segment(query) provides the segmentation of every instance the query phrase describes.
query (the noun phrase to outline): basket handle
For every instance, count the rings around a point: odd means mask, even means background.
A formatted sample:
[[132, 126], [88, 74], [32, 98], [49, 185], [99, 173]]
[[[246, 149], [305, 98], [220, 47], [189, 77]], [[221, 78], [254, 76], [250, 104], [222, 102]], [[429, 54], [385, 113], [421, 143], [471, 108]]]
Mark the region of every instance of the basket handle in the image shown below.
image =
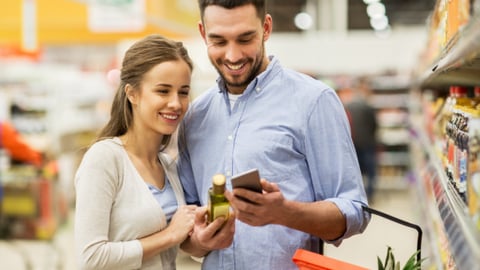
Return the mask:
[[421, 249], [422, 235], [422, 231], [421, 227], [417, 225], [398, 218], [385, 213], [366, 206], [362, 206], [363, 210], [371, 214], [374, 214], [382, 217], [389, 220], [408, 227], [412, 228], [416, 230], [418, 234], [417, 241], [417, 252], [418, 250], [417, 257], [417, 261], [421, 261]]

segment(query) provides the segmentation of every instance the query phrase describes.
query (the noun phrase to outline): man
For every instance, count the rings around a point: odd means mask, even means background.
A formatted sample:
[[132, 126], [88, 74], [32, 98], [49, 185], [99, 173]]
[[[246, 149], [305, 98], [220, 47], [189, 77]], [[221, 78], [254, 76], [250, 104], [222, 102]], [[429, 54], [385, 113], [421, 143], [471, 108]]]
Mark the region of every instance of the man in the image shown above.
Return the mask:
[[377, 145], [376, 133], [378, 127], [375, 108], [372, 107], [368, 102], [368, 98], [371, 94], [370, 83], [367, 77], [360, 77], [355, 84], [353, 100], [345, 104], [345, 107], [350, 117], [352, 136], [353, 141], [356, 151], [362, 174], [366, 175], [367, 183], [366, 191], [368, 200], [371, 201], [375, 192], [376, 180], [376, 171], [377, 161], [376, 163]]
[[[365, 229], [370, 216], [362, 211], [367, 202], [345, 112], [333, 89], [308, 76], [282, 67], [277, 59], [266, 55], [264, 44], [269, 38], [272, 31], [272, 17], [265, 12], [265, 1], [243, 1], [199, 0], [202, 23], [198, 27], [206, 44], [209, 57], [220, 76], [215, 86], [194, 101], [185, 118], [179, 133], [179, 171], [188, 203], [206, 204], [212, 175], [222, 172], [229, 179], [234, 175], [258, 167], [262, 180], [263, 194], [241, 189], [225, 192], [235, 213], [224, 223], [223, 219], [217, 220], [207, 226], [199, 215], [190, 239], [182, 248], [186, 251], [197, 256], [205, 256], [202, 269], [298, 269], [292, 261], [295, 251], [300, 248], [318, 252], [320, 239], [338, 245], [344, 239]], [[231, 190], [231, 184], [228, 180], [227, 188]]]

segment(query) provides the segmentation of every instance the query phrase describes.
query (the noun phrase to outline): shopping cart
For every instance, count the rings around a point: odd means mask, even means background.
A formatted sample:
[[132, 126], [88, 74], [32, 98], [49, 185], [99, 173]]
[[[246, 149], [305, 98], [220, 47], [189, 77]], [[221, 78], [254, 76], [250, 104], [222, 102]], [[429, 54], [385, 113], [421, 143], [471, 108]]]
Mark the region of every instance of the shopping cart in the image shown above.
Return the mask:
[[[323, 255], [323, 242], [320, 248], [320, 253], [316, 253], [302, 249], [298, 249], [294, 255], [292, 259], [299, 268], [299, 270], [368, 270], [368, 269], [332, 258]], [[377, 215], [381, 217], [402, 225], [416, 230], [418, 234], [417, 239], [417, 250], [416, 257], [417, 261], [421, 261], [421, 245], [423, 232], [420, 226], [411, 223], [390, 215], [381, 211], [371, 208], [364, 206], [363, 210], [371, 214]]]

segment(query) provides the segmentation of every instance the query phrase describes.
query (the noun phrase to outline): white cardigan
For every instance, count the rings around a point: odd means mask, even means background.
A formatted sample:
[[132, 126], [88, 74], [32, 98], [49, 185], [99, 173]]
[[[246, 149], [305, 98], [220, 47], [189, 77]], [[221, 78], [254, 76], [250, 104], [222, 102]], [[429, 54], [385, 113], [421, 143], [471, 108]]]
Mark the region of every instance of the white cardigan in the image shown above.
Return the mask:
[[[150, 259], [142, 264], [143, 251], [139, 239], [161, 230], [167, 226], [166, 217], [160, 206], [130, 160], [119, 138], [113, 138], [100, 141], [91, 146], [85, 154], [75, 176], [76, 201], [75, 218], [75, 244], [79, 269], [175, 269], [175, 261], [178, 247], [172, 248]], [[165, 153], [159, 153], [159, 157], [176, 196], [179, 205], [185, 204], [183, 192], [176, 169], [176, 165]]]

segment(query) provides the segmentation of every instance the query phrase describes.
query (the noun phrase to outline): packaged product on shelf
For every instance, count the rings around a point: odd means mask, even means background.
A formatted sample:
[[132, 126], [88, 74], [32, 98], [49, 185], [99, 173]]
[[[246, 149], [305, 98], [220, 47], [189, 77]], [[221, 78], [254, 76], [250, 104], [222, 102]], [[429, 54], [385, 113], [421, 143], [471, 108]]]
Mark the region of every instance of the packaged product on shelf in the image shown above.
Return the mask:
[[446, 127], [448, 122], [451, 117], [452, 104], [454, 99], [454, 89], [450, 87], [449, 95], [445, 99], [440, 108], [436, 114], [434, 120], [433, 129], [435, 148], [439, 152], [443, 162], [443, 166], [446, 167], [447, 165], [445, 158], [447, 155], [446, 142], [447, 138], [446, 131]]
[[449, 95], [446, 99], [444, 104], [440, 111], [435, 118], [435, 132], [436, 138], [435, 138], [437, 147], [440, 153], [444, 168], [448, 178], [454, 185], [455, 181], [453, 178], [454, 170], [454, 162], [455, 142], [453, 137], [447, 133], [455, 131], [447, 129], [454, 129], [454, 125], [451, 121], [454, 116], [454, 109], [456, 105], [468, 105], [472, 102], [467, 96], [467, 87], [451, 86], [450, 89]]
[[430, 141], [435, 141], [435, 135], [434, 130], [436, 129], [435, 122], [436, 115], [439, 113], [446, 99], [442, 97], [434, 97], [433, 90], [424, 90], [421, 97], [421, 111], [423, 111], [422, 119], [422, 123], [425, 127], [426, 132]]
[[458, 19], [459, 29], [461, 29], [469, 22], [471, 15], [471, 3], [470, 5], [471, 0], [458, 0]]
[[468, 132], [469, 114], [470, 106], [462, 106], [456, 105], [454, 109], [454, 113], [452, 118], [451, 125], [449, 135], [453, 141], [453, 156], [452, 171], [453, 181], [458, 192], [461, 197], [466, 203], [467, 189], [467, 182], [468, 140]]
[[474, 86], [474, 96], [472, 100], [472, 107], [479, 109], [480, 109], [480, 86], [476, 86], [475, 88]]
[[447, 22], [446, 37], [446, 41], [449, 42], [457, 32], [465, 26], [468, 22], [470, 18], [470, 0], [448, 0], [447, 3]]
[[449, 94], [435, 118], [436, 127], [435, 131], [437, 138], [441, 140], [445, 139], [446, 131], [446, 125], [450, 120], [452, 116], [454, 106], [457, 104], [461, 105], [464, 104], [468, 104], [470, 101], [467, 96], [467, 88], [463, 87], [455, 86], [451, 86], [449, 90]]
[[442, 51], [446, 44], [446, 40], [447, 40], [446, 36], [447, 20], [447, 0], [439, 0], [436, 4], [435, 11], [433, 15], [433, 21], [432, 19], [433, 24], [431, 26], [431, 30], [434, 34], [432, 35], [433, 43], [438, 42], [437, 46], [435, 46], [433, 57], [431, 60], [432, 61], [437, 58]]
[[469, 212], [473, 219], [474, 223], [478, 230], [480, 230], [480, 110], [471, 110], [469, 124], [469, 150], [468, 155], [469, 159], [468, 166], [467, 189], [467, 199], [468, 204]]
[[458, 31], [459, 25], [458, 15], [459, 9], [458, 4], [458, 0], [448, 0], [447, 3], [447, 19], [446, 38], [446, 42], [448, 43], [456, 33]]

